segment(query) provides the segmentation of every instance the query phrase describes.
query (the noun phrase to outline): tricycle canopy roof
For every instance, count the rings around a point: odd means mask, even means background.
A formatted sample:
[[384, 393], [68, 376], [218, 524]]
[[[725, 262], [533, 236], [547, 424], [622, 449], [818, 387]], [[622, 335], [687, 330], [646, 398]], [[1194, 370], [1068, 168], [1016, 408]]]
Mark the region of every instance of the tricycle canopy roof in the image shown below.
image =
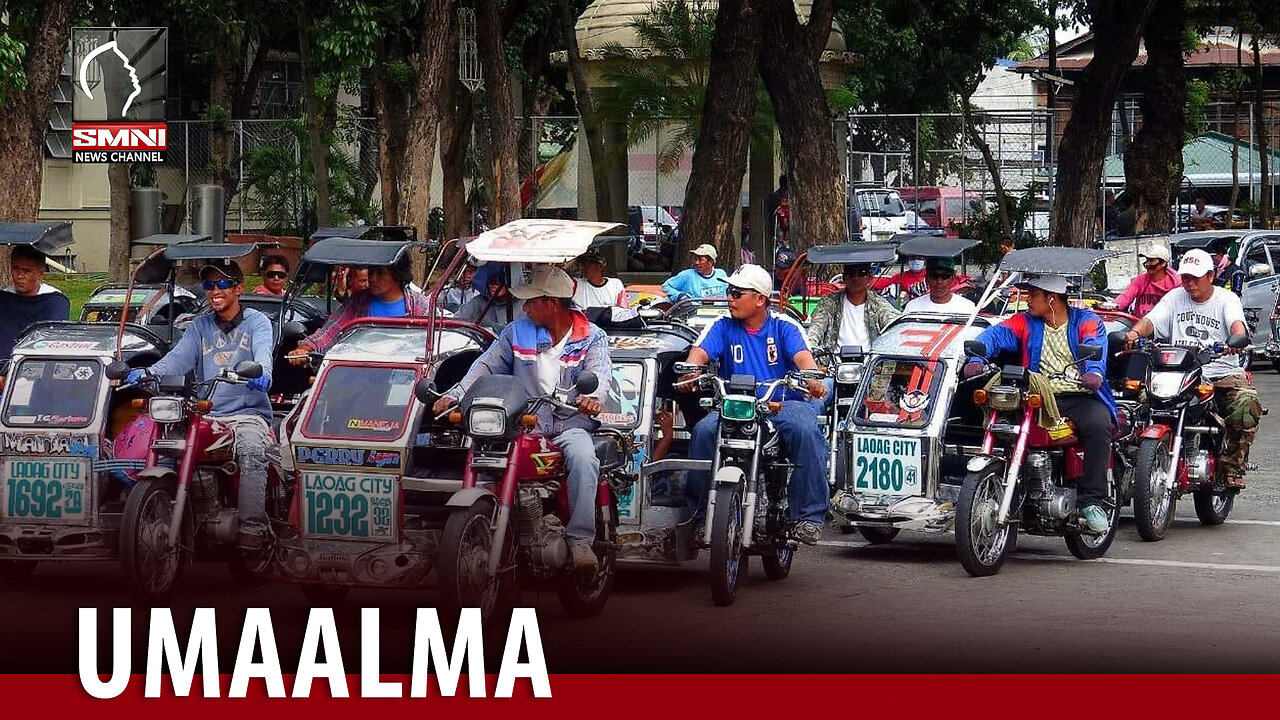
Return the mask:
[[1004, 271], [1049, 274], [1071, 276], [1081, 276], [1089, 273], [1098, 262], [1120, 254], [1118, 251], [1053, 246], [1028, 248], [1012, 251], [1003, 258], [999, 268]]
[[897, 249], [899, 255], [904, 257], [909, 256], [931, 258], [953, 258], [958, 257], [968, 250], [979, 245], [981, 241], [970, 239], [959, 239], [922, 235], [900, 235], [895, 237], [895, 241], [902, 239]]
[[575, 259], [586, 251], [598, 235], [624, 226], [618, 223], [544, 219], [519, 219], [483, 233], [464, 245], [470, 255], [482, 261], [511, 262], [562, 263]]
[[319, 240], [304, 253], [295, 281], [301, 284], [324, 281], [331, 266], [342, 265], [384, 267], [394, 265], [417, 243], [405, 241], [395, 242], [335, 236]]
[[64, 221], [55, 223], [39, 222], [8, 222], [0, 223], [0, 245], [29, 245], [47, 255], [53, 254], [59, 249], [73, 243], [72, 224]]
[[359, 238], [399, 242], [417, 240], [417, 229], [409, 226], [370, 226], [360, 225], [349, 227], [327, 227], [317, 229], [309, 238], [312, 243], [328, 238]]
[[888, 262], [893, 262], [897, 256], [897, 243], [890, 241], [879, 242], [853, 242], [836, 245], [814, 246], [807, 251], [807, 261], [812, 264], [870, 264]]
[[230, 260], [244, 257], [256, 251], [258, 246], [252, 243], [239, 244], [208, 242], [186, 243], [169, 246], [164, 252], [164, 258], [169, 261], [178, 262], [200, 260]]
[[131, 242], [135, 245], [156, 246], [167, 246], [197, 242], [207, 242], [211, 240], [211, 236], [198, 234], [153, 234]]
[[1171, 244], [1175, 247], [1184, 250], [1199, 248], [1204, 249], [1219, 241], [1233, 242], [1241, 238], [1246, 232], [1226, 230], [1228, 231], [1209, 231], [1179, 234], [1170, 236]]

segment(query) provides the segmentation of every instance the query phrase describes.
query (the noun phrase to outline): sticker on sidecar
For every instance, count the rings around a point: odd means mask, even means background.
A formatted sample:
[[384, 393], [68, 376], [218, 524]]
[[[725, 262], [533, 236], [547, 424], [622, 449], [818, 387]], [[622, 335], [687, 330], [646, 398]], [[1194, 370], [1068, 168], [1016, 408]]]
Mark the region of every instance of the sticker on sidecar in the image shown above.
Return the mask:
[[303, 508], [306, 535], [359, 540], [390, 540], [394, 535], [394, 511], [399, 489], [394, 475], [349, 474], [338, 472], [305, 472], [303, 476]]
[[854, 491], [904, 496], [921, 494], [921, 472], [920, 439], [858, 434], [854, 436]]
[[0, 485], [0, 509], [6, 519], [48, 522], [84, 522], [88, 516], [85, 499], [86, 485], [89, 476], [88, 461], [81, 459], [42, 457], [9, 457], [3, 464], [4, 477]]

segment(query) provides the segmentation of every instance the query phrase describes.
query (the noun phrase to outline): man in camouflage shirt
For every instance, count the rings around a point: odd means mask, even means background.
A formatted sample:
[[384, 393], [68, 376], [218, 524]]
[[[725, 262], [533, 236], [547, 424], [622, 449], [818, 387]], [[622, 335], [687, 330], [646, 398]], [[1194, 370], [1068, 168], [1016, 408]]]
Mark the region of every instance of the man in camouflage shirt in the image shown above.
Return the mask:
[[822, 299], [812, 315], [807, 335], [810, 346], [816, 353], [825, 350], [838, 353], [841, 347], [855, 345], [868, 349], [885, 327], [899, 316], [900, 312], [881, 296], [869, 290], [873, 273], [872, 264], [850, 264], [843, 267], [844, 290], [833, 292]]

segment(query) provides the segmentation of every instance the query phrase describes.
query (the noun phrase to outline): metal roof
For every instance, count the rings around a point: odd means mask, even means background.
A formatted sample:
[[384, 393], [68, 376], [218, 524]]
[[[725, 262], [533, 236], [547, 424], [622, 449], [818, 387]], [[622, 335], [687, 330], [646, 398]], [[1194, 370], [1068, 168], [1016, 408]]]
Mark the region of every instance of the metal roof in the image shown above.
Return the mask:
[[42, 222], [0, 222], [0, 245], [28, 245], [48, 255], [72, 243], [72, 223], [63, 221], [54, 223]]
[[1000, 269], [1015, 272], [1023, 272], [1075, 276], [1087, 274], [1099, 262], [1107, 258], [1119, 255], [1119, 251], [1066, 247], [1048, 246], [1015, 250], [1007, 254], [1000, 263]]

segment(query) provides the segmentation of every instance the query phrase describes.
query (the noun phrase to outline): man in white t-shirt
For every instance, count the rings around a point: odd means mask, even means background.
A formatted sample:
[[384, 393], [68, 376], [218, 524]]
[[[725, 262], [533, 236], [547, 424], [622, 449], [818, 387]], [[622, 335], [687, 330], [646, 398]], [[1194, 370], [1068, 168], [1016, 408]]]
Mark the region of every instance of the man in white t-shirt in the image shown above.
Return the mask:
[[[1155, 335], [1176, 344], [1205, 347], [1218, 343], [1226, 343], [1231, 336], [1248, 334], [1241, 299], [1235, 294], [1213, 284], [1215, 264], [1206, 252], [1197, 249], [1185, 253], [1177, 268], [1183, 287], [1168, 292], [1156, 305], [1128, 334], [1129, 340]], [[1228, 485], [1234, 488], [1243, 488], [1250, 446], [1255, 436], [1261, 409], [1259, 398], [1235, 350], [1228, 350], [1230, 354], [1222, 356], [1203, 366], [1203, 376], [1214, 384], [1217, 409], [1226, 421], [1228, 436], [1219, 461], [1223, 466]]]
[[952, 289], [955, 276], [955, 262], [953, 258], [942, 258], [932, 257], [926, 261], [926, 278], [928, 293], [907, 303], [904, 309], [904, 313], [927, 313], [969, 316], [977, 309], [974, 303], [963, 297], [955, 294]]
[[628, 297], [621, 279], [605, 277], [605, 262], [599, 254], [592, 250], [579, 257], [577, 261], [581, 277], [577, 282], [573, 298], [574, 304], [584, 310], [597, 307], [629, 307]]

